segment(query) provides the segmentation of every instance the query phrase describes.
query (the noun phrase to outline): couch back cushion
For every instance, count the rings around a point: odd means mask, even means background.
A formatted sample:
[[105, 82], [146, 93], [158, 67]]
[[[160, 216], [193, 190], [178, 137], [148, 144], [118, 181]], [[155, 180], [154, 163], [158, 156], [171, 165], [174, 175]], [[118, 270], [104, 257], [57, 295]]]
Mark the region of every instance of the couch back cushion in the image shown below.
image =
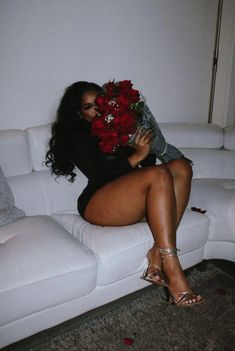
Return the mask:
[[187, 157], [192, 160], [194, 164], [193, 167], [193, 178], [222, 178], [235, 179], [235, 151], [222, 149], [218, 150], [214, 149], [181, 149], [182, 153]]
[[48, 125], [44, 125], [35, 127], [28, 128], [25, 130], [28, 140], [30, 151], [32, 162], [32, 166], [34, 171], [39, 171], [45, 169], [49, 169], [44, 165], [45, 160], [45, 156], [48, 149], [48, 145], [51, 134], [51, 124], [46, 124]]
[[16, 206], [20, 207], [24, 211], [26, 215], [47, 214], [49, 215], [55, 212], [67, 210], [76, 210], [77, 206], [77, 198], [86, 185], [87, 181], [86, 177], [77, 169], [77, 177], [73, 184], [63, 177], [56, 178], [50, 174], [50, 170], [47, 170], [32, 172], [28, 174], [10, 177], [8, 178], [8, 182], [14, 194], [15, 202]]
[[[158, 123], [167, 141], [180, 149], [185, 156], [192, 160], [194, 164], [193, 169], [194, 178], [235, 178], [235, 126], [224, 130], [219, 126], [210, 124], [190, 123]], [[227, 151], [222, 147], [225, 140]]]
[[235, 125], [231, 126], [229, 126], [225, 128], [224, 129], [224, 148], [230, 150], [235, 150]]
[[159, 126], [167, 142], [179, 148], [191, 148], [195, 149], [199, 148], [208, 149], [220, 149], [223, 145], [223, 129], [217, 125], [197, 123], [159, 123]]
[[26, 133], [21, 130], [11, 129], [13, 130], [0, 130], [0, 163], [5, 176], [5, 177], [24, 174], [28, 173], [32, 171], [32, 164], [29, 149]]
[[7, 180], [14, 195], [15, 203], [16, 206], [22, 209], [25, 213], [27, 215], [48, 214], [47, 208], [38, 176], [36, 172], [31, 172], [27, 174], [8, 177]]
[[36, 172], [38, 175], [43, 195], [44, 200], [46, 205], [46, 209], [47, 213], [51, 214], [55, 212], [67, 210], [72, 210], [77, 209], [77, 199], [80, 194], [85, 187], [87, 183], [87, 179], [80, 171], [76, 169], [75, 171], [77, 174], [76, 180], [72, 183], [68, 181], [65, 177], [60, 177], [56, 179], [55, 176], [51, 176], [50, 171], [44, 171]]
[[[72, 183], [68, 181], [65, 177], [60, 177], [56, 178], [55, 175], [51, 175], [50, 169], [45, 164], [45, 156], [48, 149], [48, 144], [51, 134], [51, 124], [40, 126], [25, 129], [28, 140], [32, 162], [33, 171], [36, 175], [40, 190], [40, 198], [41, 196], [40, 207], [42, 213], [51, 214], [55, 212], [67, 210], [73, 210], [77, 208], [77, 198], [85, 187], [87, 183], [87, 179], [78, 169], [74, 169], [77, 174], [76, 180]], [[33, 210], [25, 204], [27, 207], [27, 214]]]

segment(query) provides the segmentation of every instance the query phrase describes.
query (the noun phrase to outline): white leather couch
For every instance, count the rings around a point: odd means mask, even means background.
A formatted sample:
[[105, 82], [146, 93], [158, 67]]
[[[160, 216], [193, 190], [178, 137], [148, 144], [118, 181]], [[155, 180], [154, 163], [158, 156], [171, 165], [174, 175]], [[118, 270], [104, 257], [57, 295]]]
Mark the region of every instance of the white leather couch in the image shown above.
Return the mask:
[[[63, 178], [56, 179], [43, 164], [46, 147], [50, 132], [50, 126], [46, 125], [20, 130], [0, 130], [0, 163], [15, 197], [15, 204], [26, 212], [26, 217], [9, 224], [0, 227], [0, 348], [65, 321], [148, 285], [140, 277], [146, 265], [146, 253], [153, 243], [152, 235], [146, 223], [122, 227], [102, 227], [91, 225], [82, 219], [76, 211], [77, 197], [86, 184], [86, 178], [78, 171], [76, 181], [72, 184]], [[178, 123], [161, 123], [160, 126], [167, 140], [181, 149], [185, 155], [194, 160], [194, 177], [190, 201], [177, 233], [177, 245], [180, 250], [180, 260], [185, 269], [199, 263], [204, 259], [219, 258], [235, 261], [235, 125], [224, 129], [214, 125]], [[191, 206], [206, 209], [206, 215], [191, 210]]]

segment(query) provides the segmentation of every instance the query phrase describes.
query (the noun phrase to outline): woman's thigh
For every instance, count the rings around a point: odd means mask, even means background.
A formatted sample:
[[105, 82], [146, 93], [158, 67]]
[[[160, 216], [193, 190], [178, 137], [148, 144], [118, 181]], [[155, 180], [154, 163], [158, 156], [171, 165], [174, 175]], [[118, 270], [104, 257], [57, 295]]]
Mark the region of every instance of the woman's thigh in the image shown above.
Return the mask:
[[166, 167], [158, 166], [149, 167], [135, 170], [109, 183], [97, 190], [90, 200], [86, 208], [84, 215], [85, 218], [88, 222], [99, 225], [112, 226], [116, 226], [127, 225], [139, 222], [145, 215], [146, 205], [146, 196], [147, 190], [151, 183], [152, 182], [157, 182], [159, 177], [167, 171]]

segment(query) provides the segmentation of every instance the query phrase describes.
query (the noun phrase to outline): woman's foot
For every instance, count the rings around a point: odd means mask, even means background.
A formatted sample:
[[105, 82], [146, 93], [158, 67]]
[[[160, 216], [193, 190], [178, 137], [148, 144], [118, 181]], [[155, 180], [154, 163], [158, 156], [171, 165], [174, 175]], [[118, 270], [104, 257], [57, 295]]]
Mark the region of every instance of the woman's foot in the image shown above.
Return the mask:
[[161, 267], [161, 258], [159, 252], [159, 251], [156, 245], [154, 245], [149, 251], [147, 255], [148, 261], [148, 266], [146, 270], [144, 272], [141, 278], [153, 284], [163, 286], [167, 286], [166, 275], [162, 272]]
[[169, 304], [170, 303], [176, 305], [180, 307], [187, 307], [204, 302], [204, 301], [201, 296], [194, 293], [192, 291], [189, 287], [188, 290], [181, 292], [173, 293], [168, 287], [170, 294]]
[[167, 249], [159, 249], [162, 261], [163, 270], [167, 278], [168, 284], [167, 286], [169, 290], [170, 296], [169, 303], [173, 304], [181, 307], [190, 306], [203, 302], [202, 296], [197, 294], [193, 293], [189, 286], [188, 282], [185, 276], [177, 256], [177, 249], [165, 248]]

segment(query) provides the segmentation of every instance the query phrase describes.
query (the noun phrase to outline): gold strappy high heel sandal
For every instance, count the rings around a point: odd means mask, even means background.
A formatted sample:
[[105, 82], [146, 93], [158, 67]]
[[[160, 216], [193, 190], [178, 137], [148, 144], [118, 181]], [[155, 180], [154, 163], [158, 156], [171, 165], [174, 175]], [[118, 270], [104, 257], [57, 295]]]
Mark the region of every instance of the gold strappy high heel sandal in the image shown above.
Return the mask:
[[[148, 254], [147, 256], [148, 262], [148, 266], [141, 277], [141, 279], [145, 280], [153, 284], [166, 287], [167, 286], [167, 282], [165, 274], [162, 271], [159, 266], [151, 264], [150, 261]], [[154, 270], [150, 271], [150, 267], [154, 268]]]
[[[170, 303], [179, 307], [190, 307], [196, 304], [198, 304], [204, 302], [204, 301], [200, 295], [194, 294], [190, 288], [189, 287], [186, 291], [174, 292], [167, 285], [170, 294], [169, 303]], [[177, 256], [177, 252], [180, 250], [176, 248], [163, 248], [158, 250], [160, 254], [162, 259], [162, 263], [166, 263], [169, 260]]]

